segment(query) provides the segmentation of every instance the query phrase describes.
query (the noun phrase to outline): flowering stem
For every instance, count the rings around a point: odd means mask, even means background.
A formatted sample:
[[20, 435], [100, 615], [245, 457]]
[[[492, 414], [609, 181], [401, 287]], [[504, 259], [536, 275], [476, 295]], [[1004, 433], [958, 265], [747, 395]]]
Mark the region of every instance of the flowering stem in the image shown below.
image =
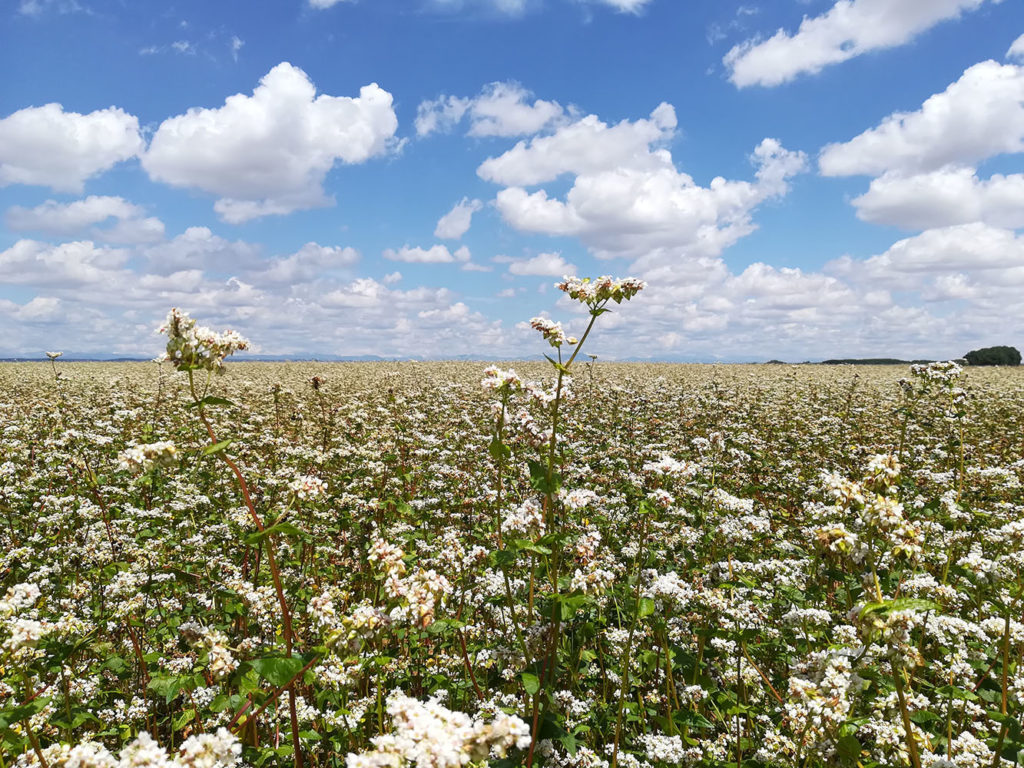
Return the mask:
[[[289, 608], [284, 593], [280, 574], [274, 554], [274, 541], [272, 536], [266, 536], [267, 559], [282, 615], [283, 631], [286, 648], [286, 657], [292, 657], [293, 633]], [[244, 501], [251, 518], [259, 531], [264, 531], [264, 526], [256, 510], [247, 484], [241, 471], [235, 462], [222, 450], [220, 455], [232, 470], [239, 484]], [[289, 682], [288, 687], [293, 750], [296, 768], [302, 768], [303, 763], [298, 733], [297, 715], [295, 704], [294, 682]], [[190, 390], [201, 420], [213, 445], [218, 443], [216, 435], [205, 413], [202, 401], [196, 391], [193, 371], [189, 368], [188, 375]]]
[[634, 610], [629, 633], [622, 657], [622, 684], [619, 696], [611, 767], [616, 768], [621, 736], [623, 712], [625, 700], [629, 690], [629, 666], [631, 662], [631, 655], [633, 638], [640, 619], [640, 612], [641, 570], [644, 560], [644, 545], [646, 540], [647, 524], [646, 514], [643, 519], [640, 536], [640, 545], [634, 567], [636, 580], [634, 592]]

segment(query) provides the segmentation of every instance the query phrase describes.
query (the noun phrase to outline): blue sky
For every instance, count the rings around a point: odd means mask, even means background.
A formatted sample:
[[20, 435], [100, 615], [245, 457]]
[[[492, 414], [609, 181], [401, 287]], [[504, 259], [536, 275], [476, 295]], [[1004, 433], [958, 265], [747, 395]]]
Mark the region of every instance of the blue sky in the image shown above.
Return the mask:
[[185, 308], [206, 324], [238, 328], [265, 354], [321, 357], [371, 354], [406, 357], [531, 356], [541, 349], [526, 321], [541, 313], [575, 326], [582, 319], [551, 287], [564, 272], [642, 276], [650, 289], [607, 320], [591, 351], [609, 358], [743, 360], [870, 356], [953, 357], [979, 345], [1024, 343], [1024, 72], [1024, 6], [1017, 0], [693, 0], [322, 0], [153, 4], [76, 0], [17, 0], [2, 7], [0, 64], [9, 75], [0, 94], [0, 356], [37, 356], [54, 347], [76, 355], [144, 355], [160, 351], [153, 330], [171, 305]]

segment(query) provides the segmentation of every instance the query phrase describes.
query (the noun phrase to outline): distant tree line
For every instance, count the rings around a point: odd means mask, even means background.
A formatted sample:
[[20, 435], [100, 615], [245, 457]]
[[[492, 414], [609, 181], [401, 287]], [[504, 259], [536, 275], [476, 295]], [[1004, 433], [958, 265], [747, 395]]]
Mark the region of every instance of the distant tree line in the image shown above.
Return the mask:
[[970, 366], [1017, 366], [1021, 364], [1021, 354], [1015, 347], [1007, 346], [995, 346], [971, 351], [963, 357]]

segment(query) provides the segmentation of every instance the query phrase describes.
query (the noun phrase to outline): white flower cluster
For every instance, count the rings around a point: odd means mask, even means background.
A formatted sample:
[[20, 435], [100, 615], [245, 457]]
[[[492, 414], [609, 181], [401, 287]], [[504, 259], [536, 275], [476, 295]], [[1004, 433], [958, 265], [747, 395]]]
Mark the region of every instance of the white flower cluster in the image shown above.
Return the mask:
[[646, 751], [647, 759], [653, 763], [664, 763], [675, 765], [685, 762], [689, 762], [687, 749], [684, 745], [679, 735], [670, 736], [662, 734], [645, 734], [639, 738]]
[[32, 605], [39, 599], [41, 593], [39, 588], [35, 583], [27, 582], [17, 584], [9, 588], [5, 594], [0, 600], [0, 617], [8, 616]]
[[319, 498], [326, 495], [328, 490], [328, 484], [319, 477], [308, 475], [300, 475], [291, 480], [288, 486], [289, 490], [300, 500], [309, 500]]
[[400, 600], [400, 604], [392, 609], [389, 614], [390, 620], [396, 622], [414, 622], [423, 628], [433, 622], [436, 608], [453, 590], [451, 583], [442, 575], [433, 570], [418, 569], [409, 576], [403, 559], [403, 551], [376, 537], [371, 544], [368, 560], [382, 564], [385, 575], [384, 588], [388, 598]]
[[962, 373], [962, 367], [954, 361], [942, 361], [925, 364], [917, 364], [911, 365], [910, 370], [912, 375], [927, 382], [950, 385], [959, 379]]
[[579, 591], [584, 594], [599, 595], [606, 591], [615, 582], [615, 574], [611, 571], [596, 566], [596, 564], [592, 564], [585, 570], [575, 569], [570, 586], [571, 591]]
[[538, 503], [530, 498], [517, 507], [507, 512], [501, 524], [502, 533], [520, 533], [526, 535], [543, 535], [545, 531], [545, 524], [542, 510]]
[[173, 466], [176, 460], [177, 449], [173, 441], [160, 441], [144, 445], [133, 445], [118, 454], [118, 464], [120, 469], [135, 472], [147, 472], [155, 466], [160, 466], [164, 467]]
[[204, 627], [194, 620], [182, 624], [178, 629], [190, 642], [194, 648], [207, 651], [209, 673], [214, 680], [221, 680], [235, 670], [238, 666], [238, 662], [231, 653], [228, 637], [221, 631]]
[[[122, 750], [117, 759], [103, 745], [89, 740], [76, 745], [54, 744], [42, 750], [43, 756], [49, 768], [230, 768], [239, 764], [242, 746], [238, 739], [225, 728], [221, 728], [214, 734], [203, 734], [191, 736], [184, 741], [176, 755], [170, 756], [147, 732], [143, 732]], [[14, 762], [15, 768], [28, 768], [41, 765], [35, 751], [27, 751]]]
[[684, 461], [679, 461], [667, 455], [663, 455], [658, 461], [650, 462], [645, 463], [642, 468], [645, 473], [661, 476], [666, 476], [677, 479], [684, 480], [688, 480], [694, 476], [697, 471], [697, 467], [690, 462]]
[[532, 328], [540, 332], [545, 340], [553, 347], [560, 347], [564, 343], [571, 345], [575, 345], [578, 340], [574, 337], [567, 337], [560, 322], [541, 317], [533, 317], [530, 322]]
[[565, 506], [572, 510], [579, 510], [589, 507], [597, 502], [599, 498], [595, 492], [589, 489], [573, 489], [571, 490], [561, 489], [558, 494], [560, 499]]
[[34, 607], [41, 595], [39, 587], [33, 583], [22, 583], [10, 587], [0, 601], [0, 652], [0, 667], [7, 663], [20, 664], [25, 663], [38, 654], [36, 648], [42, 638], [54, 631], [54, 624], [44, 619], [40, 621], [38, 612]]
[[564, 292], [572, 299], [592, 307], [610, 300], [620, 303], [624, 300], [629, 300], [647, 286], [645, 282], [635, 278], [615, 279], [609, 276], [602, 276], [595, 279], [564, 276], [562, 282], [556, 283], [555, 287]]
[[490, 722], [472, 718], [464, 713], [448, 710], [434, 698], [423, 703], [396, 690], [388, 697], [387, 709], [394, 726], [393, 732], [372, 738], [373, 750], [360, 753], [350, 753], [346, 759], [347, 768], [401, 768], [410, 764], [420, 768], [456, 768], [486, 760], [491, 755], [504, 756], [510, 748], [526, 749], [530, 742], [529, 728], [522, 719], [499, 712]]
[[169, 360], [178, 370], [193, 370], [200, 369], [222, 372], [225, 358], [236, 352], [248, 349], [250, 343], [235, 331], [228, 330], [218, 333], [206, 327], [197, 325], [196, 320], [176, 308], [172, 308], [159, 332], [167, 335], [168, 339], [165, 353], [156, 360], [163, 362]]
[[523, 386], [523, 381], [516, 373], [514, 369], [503, 370], [495, 366], [490, 366], [484, 369], [484, 377], [481, 381], [481, 386], [485, 389], [490, 389], [505, 392], [520, 390]]

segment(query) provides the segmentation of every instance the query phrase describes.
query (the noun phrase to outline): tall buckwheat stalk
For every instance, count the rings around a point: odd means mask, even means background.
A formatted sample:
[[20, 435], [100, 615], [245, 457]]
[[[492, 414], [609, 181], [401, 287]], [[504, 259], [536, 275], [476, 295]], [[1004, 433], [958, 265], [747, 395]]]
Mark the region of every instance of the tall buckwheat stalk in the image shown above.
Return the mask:
[[[238, 465], [227, 452], [231, 439], [220, 441], [206, 413], [207, 406], [231, 405], [229, 401], [207, 395], [213, 374], [224, 374], [224, 359], [236, 352], [248, 349], [249, 342], [232, 329], [219, 333], [197, 324], [188, 314], [173, 307], [159, 331], [168, 337], [166, 350], [161, 360], [169, 362], [178, 370], [187, 373], [192, 403], [211, 441], [203, 454], [219, 456], [229, 467], [237, 480], [246, 507], [255, 526], [260, 533], [264, 533], [266, 529], [252, 499], [248, 484]], [[273, 535], [268, 533], [265, 537], [267, 559], [282, 617], [286, 656], [291, 659], [294, 639], [290, 609], [285, 595], [280, 572], [274, 553], [275, 543]], [[296, 768], [302, 768], [303, 763], [300, 744], [294, 685], [293, 681], [287, 685], [294, 755]], [[202, 396], [197, 389], [195, 372], [206, 373]]]
[[[529, 323], [555, 351], [556, 357], [545, 355], [557, 374], [552, 392], [538, 391], [537, 398], [547, 404], [550, 429], [539, 458], [528, 461], [532, 487], [543, 495], [543, 543], [520, 540], [509, 542], [501, 540], [501, 522], [498, 529], [500, 564], [505, 574], [508, 603], [528, 668], [531, 664], [531, 654], [522, 639], [522, 631], [508, 582], [507, 567], [517, 556], [519, 550], [527, 551], [532, 564], [538, 554], [544, 559], [545, 573], [551, 591], [547, 650], [541, 651], [539, 673], [524, 672], [522, 676], [525, 692], [532, 697], [532, 735], [526, 765], [533, 765], [540, 715], [551, 705], [555, 691], [559, 690], [558, 661], [562, 615], [567, 605], [562, 599], [562, 544], [565, 538], [559, 506], [559, 493], [563, 485], [558, 450], [563, 406], [575, 362], [599, 317], [612, 309], [607, 305], [630, 300], [647, 285], [636, 278], [617, 279], [607, 276], [592, 279], [566, 276], [556, 287], [588, 310], [589, 321], [580, 339], [565, 334], [561, 322], [535, 316]], [[513, 370], [504, 372], [492, 367], [485, 372], [484, 386], [498, 391], [502, 398], [490, 451], [497, 464], [499, 505], [505, 461], [512, 452], [502, 441], [510, 394], [523, 386]], [[531, 598], [528, 605], [527, 626], [534, 624], [533, 579], [531, 567]]]

